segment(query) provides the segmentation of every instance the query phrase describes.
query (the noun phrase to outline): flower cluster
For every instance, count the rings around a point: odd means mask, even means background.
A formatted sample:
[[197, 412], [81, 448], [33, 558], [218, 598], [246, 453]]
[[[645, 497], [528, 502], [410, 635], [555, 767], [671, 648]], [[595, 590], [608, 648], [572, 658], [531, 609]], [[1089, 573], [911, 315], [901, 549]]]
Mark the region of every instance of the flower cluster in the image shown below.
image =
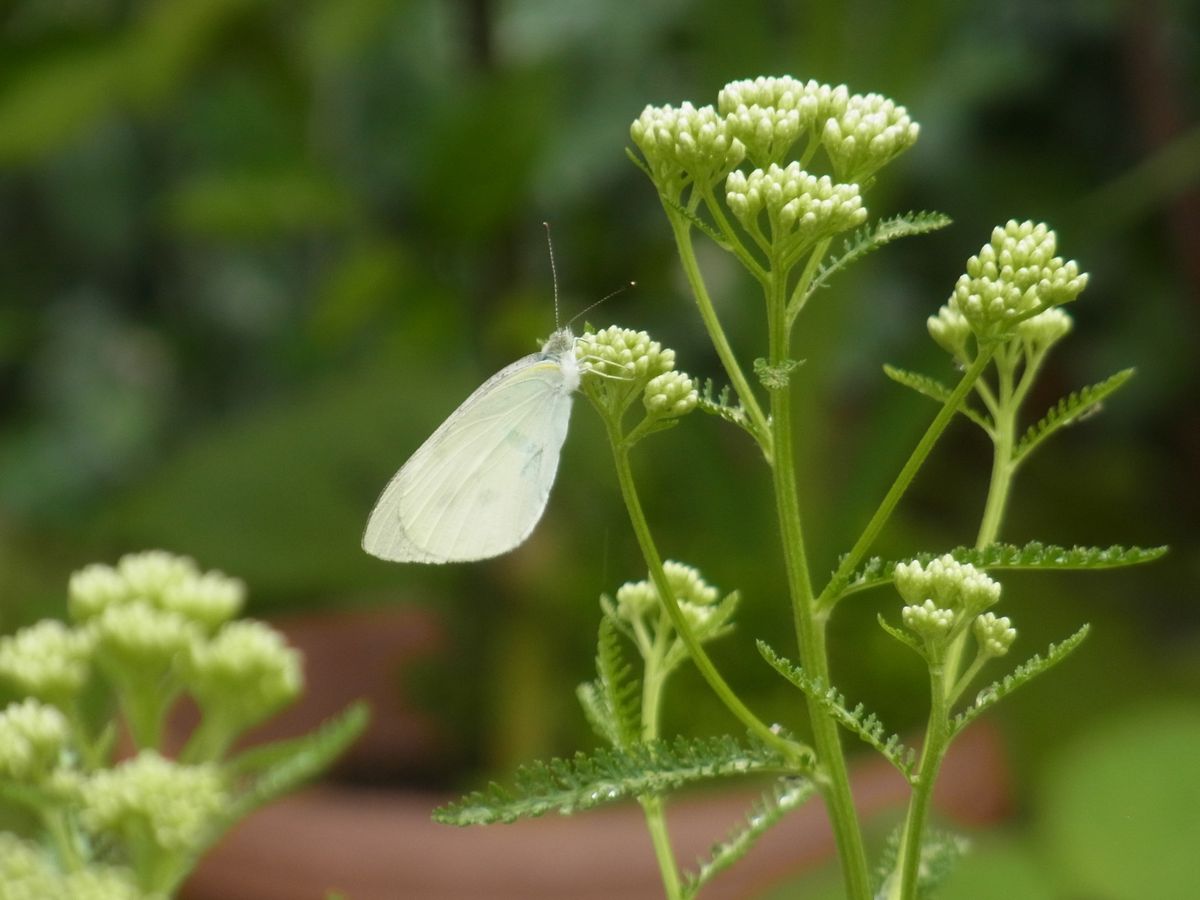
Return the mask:
[[710, 106], [697, 108], [686, 102], [679, 107], [667, 105], [659, 107], [647, 106], [631, 127], [631, 136], [641, 151], [657, 184], [676, 199], [689, 178], [693, 183], [706, 187], [714, 183], [739, 164], [745, 155], [745, 147], [732, 133], [729, 123]]
[[8, 900], [43, 900], [47, 898], [68, 898], [72, 900], [145, 900], [145, 895], [134, 885], [132, 873], [124, 869], [93, 864], [75, 871], [65, 872], [54, 866], [38, 846], [11, 833], [0, 831], [0, 896]]
[[615, 325], [596, 332], [585, 333], [576, 340], [575, 348], [576, 358], [583, 364], [585, 372], [601, 377], [630, 380], [637, 379], [650, 379], [673, 370], [675, 366], [675, 354], [673, 350], [663, 348], [659, 342], [651, 340], [647, 332], [621, 328]]
[[57, 709], [32, 699], [28, 699], [20, 703], [12, 703], [0, 713], [0, 778], [25, 782], [41, 782], [53, 772], [69, 741], [69, 725], [64, 715]]
[[14, 634], [0, 638], [0, 677], [22, 694], [53, 703], [65, 704], [83, 688], [89, 673], [94, 637], [92, 631], [72, 629], [57, 620], [43, 620]]
[[[1070, 327], [1070, 320], [1063, 314], [1040, 319], [1043, 314], [1029, 315], [1042, 307], [1053, 307], [1073, 301], [1087, 284], [1088, 275], [1080, 272], [1077, 263], [1056, 256], [1056, 234], [1043, 223], [1009, 221], [1005, 226], [996, 228], [989, 243], [968, 260], [965, 273], [959, 277], [947, 306], [952, 312], [937, 317], [949, 321], [955, 312], [964, 319], [977, 337], [990, 338], [1016, 326], [1021, 336], [1044, 343], [1059, 339]], [[948, 349], [954, 345], [953, 339], [944, 344], [931, 320], [930, 330], [936, 340]]]
[[[993, 614], [983, 612], [999, 601], [1002, 587], [985, 573], [946, 554], [923, 565], [917, 561], [898, 564], [894, 571], [894, 584], [906, 604], [902, 610], [902, 621], [908, 629], [929, 644], [941, 643], [958, 633], [972, 620], [983, 651], [993, 656], [1001, 656], [1016, 634], [1007, 618], [997, 619]], [[1007, 641], [1000, 653], [994, 651], [1003, 641]]]
[[765, 170], [757, 169], [747, 175], [737, 170], [730, 174], [726, 182], [726, 197], [729, 208], [747, 230], [757, 233], [759, 216], [765, 211], [773, 239], [778, 242], [787, 242], [789, 249], [807, 246], [817, 240], [861, 224], [867, 216], [857, 185], [835, 183], [827, 176], [817, 177], [802, 170], [799, 163], [794, 162], [783, 168], [773, 163]]
[[677, 200], [689, 179], [706, 188], [736, 169], [746, 157], [759, 172], [784, 164], [798, 141], [807, 135], [810, 143], [800, 158], [807, 162], [818, 145], [824, 147], [838, 181], [861, 183], [917, 141], [919, 126], [910, 119], [905, 108], [878, 94], [852, 95], [845, 85], [834, 86], [782, 76], [733, 81], [719, 92], [717, 106], [647, 107], [631, 127], [631, 134], [660, 190]]
[[112, 832], [135, 841], [148, 834], [157, 846], [168, 851], [189, 851], [199, 848], [208, 836], [209, 830], [228, 804], [229, 797], [222, 775], [213, 765], [183, 765], [165, 758], [151, 750], [144, 750], [136, 757], [108, 770], [102, 770], [80, 781], [78, 786], [84, 823], [95, 833]]
[[731, 132], [745, 145], [748, 158], [757, 166], [762, 167], [783, 161], [795, 142], [806, 133], [818, 130], [819, 124], [842, 114], [847, 108], [849, 93], [845, 85], [834, 87], [811, 80], [803, 82], [788, 76], [736, 81], [726, 85], [718, 95], [718, 109], [727, 119]]
[[[732, 610], [718, 614], [719, 591], [705, 581], [697, 569], [683, 563], [667, 560], [662, 567], [673, 595], [690, 627], [701, 641], [715, 636], [716, 628], [725, 622]], [[661, 609], [661, 601], [657, 589], [649, 579], [635, 582], [628, 582], [619, 588], [616, 595], [616, 614], [622, 620], [639, 629], [646, 620]]]
[[69, 587], [69, 610], [76, 621], [88, 621], [111, 607], [141, 601], [155, 609], [177, 613], [211, 631], [236, 615], [243, 605], [245, 592], [242, 582], [215, 571], [202, 573], [191, 559], [158, 550], [123, 556], [115, 567], [99, 564], [89, 565], [71, 577]]
[[657, 376], [648, 382], [643, 393], [643, 402], [648, 416], [663, 418], [678, 417], [692, 411], [697, 406], [699, 395], [693, 380], [683, 372], [670, 371]]
[[851, 96], [843, 109], [826, 120], [822, 135], [822, 141], [837, 176], [843, 180], [863, 181], [915, 143], [919, 134], [919, 125], [911, 120], [905, 108], [878, 93]]
[[219, 716], [231, 727], [241, 730], [261, 721], [295, 699], [300, 694], [303, 684], [300, 653], [286, 645], [281, 635], [261, 622], [245, 620], [226, 624], [211, 641], [192, 643], [183, 659], [185, 678], [191, 692], [206, 715]]

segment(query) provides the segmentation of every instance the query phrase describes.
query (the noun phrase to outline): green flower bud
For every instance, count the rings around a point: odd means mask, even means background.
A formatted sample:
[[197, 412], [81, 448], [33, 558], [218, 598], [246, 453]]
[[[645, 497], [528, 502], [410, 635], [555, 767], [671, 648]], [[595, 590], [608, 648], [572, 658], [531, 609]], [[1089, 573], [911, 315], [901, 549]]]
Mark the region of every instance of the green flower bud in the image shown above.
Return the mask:
[[683, 563], [669, 560], [663, 564], [663, 570], [672, 591], [679, 602], [685, 602], [705, 606], [713, 605], [718, 601], [719, 590], [705, 582], [697, 568]]
[[243, 729], [261, 721], [295, 699], [302, 690], [303, 680], [300, 652], [287, 646], [280, 633], [261, 622], [244, 620], [226, 624], [212, 640], [192, 642], [183, 657], [184, 681], [206, 715], [218, 715], [235, 727]]
[[616, 591], [617, 615], [623, 620], [632, 624], [656, 611], [658, 607], [658, 594], [653, 585], [648, 581], [626, 582]]
[[1017, 631], [1011, 627], [1011, 620], [1007, 617], [997, 617], [992, 613], [988, 612], [977, 617], [972, 625], [981, 653], [994, 657], [1000, 657], [1006, 654], [1017, 636]]
[[904, 606], [902, 610], [902, 620], [905, 626], [919, 636], [929, 640], [937, 640], [949, 635], [955, 620], [954, 610], [937, 607], [932, 599], [926, 599], [923, 603]]
[[676, 371], [670, 371], [657, 376], [648, 382], [644, 391], [643, 401], [648, 415], [656, 417], [667, 418], [681, 416], [692, 411], [698, 403], [698, 392], [691, 378], [684, 373]]
[[584, 334], [577, 339], [575, 346], [576, 358], [584, 365], [584, 373], [619, 379], [650, 379], [674, 369], [675, 355], [673, 350], [662, 348], [659, 342], [651, 340], [646, 332], [612, 326], [597, 332]]
[[93, 639], [90, 631], [74, 630], [55, 620], [45, 620], [0, 639], [0, 675], [21, 693], [48, 702], [64, 702], [78, 693], [86, 682], [89, 673]]
[[156, 609], [146, 602], [139, 600], [124, 605], [107, 608], [92, 624], [95, 636], [97, 658], [105, 668], [121, 680], [139, 682], [161, 678], [173, 667], [177, 659], [193, 645], [202, 640], [203, 634], [198, 626], [178, 613]]
[[210, 571], [183, 579], [164, 588], [161, 597], [162, 608], [179, 613], [209, 629], [214, 629], [231, 619], [241, 610], [245, 596], [245, 587], [243, 582], [217, 571]]
[[132, 598], [142, 598], [154, 602], [160, 599], [166, 591], [198, 576], [199, 572], [193, 560], [159, 550], [124, 555], [118, 562], [117, 571], [126, 584], [128, 596]]
[[227, 807], [230, 799], [223, 779], [217, 767], [210, 765], [183, 765], [164, 758], [152, 750], [143, 750], [138, 756], [111, 769], [98, 771], [82, 781], [80, 787], [83, 824], [95, 833], [115, 833], [131, 844], [139, 843], [148, 837], [166, 852], [192, 852], [201, 847], [210, 835], [210, 830]]
[[877, 93], [850, 96], [843, 112], [825, 121], [822, 140], [838, 179], [860, 181], [869, 177], [899, 154], [915, 143], [919, 133], [919, 125], [910, 119], [905, 108]]
[[927, 327], [932, 338], [955, 359], [962, 360], [967, 359], [967, 343], [972, 334], [970, 324], [954, 305], [946, 304], [941, 307], [937, 315], [928, 318]]
[[1035, 352], [1043, 352], [1071, 331], [1073, 324], [1071, 316], [1060, 308], [1054, 307], [1020, 322], [1016, 326], [1017, 336]]
[[843, 113], [849, 94], [844, 84], [835, 88], [811, 80], [805, 84], [787, 75], [730, 82], [719, 94], [718, 109], [728, 120], [730, 133], [745, 145], [747, 155], [754, 165], [761, 167], [782, 162], [795, 142], [808, 131], [822, 131], [827, 118]]
[[816, 177], [802, 170], [797, 162], [792, 162], [784, 169], [772, 163], [766, 170], [757, 169], [747, 175], [739, 171], [731, 172], [726, 181], [726, 197], [729, 208], [746, 228], [753, 231], [758, 228], [757, 221], [762, 213], [766, 212], [773, 240], [789, 242], [791, 251], [861, 224], [867, 216], [857, 185], [834, 183], [828, 176]]
[[[958, 280], [950, 301], [966, 318], [977, 335], [989, 337], [1003, 330], [1022, 315], [1043, 305], [1057, 305], [1073, 301], [1086, 285], [1088, 275], [1079, 272], [1077, 263], [1054, 256], [1056, 245], [1056, 234], [1043, 223], [1009, 221], [1004, 227], [995, 228], [990, 242], [968, 260], [965, 273]], [[1062, 327], [1060, 321], [1049, 330]]]
[[125, 602], [129, 598], [125, 581], [112, 567], [102, 564], [91, 564], [70, 576], [68, 592], [68, 605], [71, 616], [75, 621], [85, 621], [97, 615], [107, 607]]
[[642, 153], [657, 185], [671, 196], [677, 199], [687, 179], [706, 187], [717, 181], [740, 163], [746, 153], [741, 142], [731, 135], [726, 121], [710, 106], [698, 108], [686, 102], [677, 108], [668, 105], [659, 107], [647, 106], [641, 115], [631, 126], [631, 137]]
[[57, 767], [60, 756], [68, 744], [70, 733], [69, 725], [64, 715], [57, 709], [33, 699], [28, 699], [22, 702], [11, 704], [0, 713], [0, 778], [21, 782], [41, 782]]

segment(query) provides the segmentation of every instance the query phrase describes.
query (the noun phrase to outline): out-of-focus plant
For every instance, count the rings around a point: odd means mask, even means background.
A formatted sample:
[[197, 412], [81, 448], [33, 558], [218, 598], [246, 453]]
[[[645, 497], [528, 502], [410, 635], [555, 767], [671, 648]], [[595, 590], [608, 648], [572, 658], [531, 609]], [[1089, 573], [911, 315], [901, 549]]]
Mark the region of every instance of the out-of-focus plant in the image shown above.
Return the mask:
[[[814, 580], [808, 558], [795, 444], [797, 430], [821, 426], [793, 419], [793, 388], [808, 371], [791, 353], [800, 316], [846, 267], [894, 240], [944, 227], [950, 219], [935, 213], [913, 213], [870, 221], [864, 197], [886, 165], [916, 142], [919, 130], [904, 108], [883, 96], [784, 77], [733, 82], [721, 91], [715, 106], [648, 106], [630, 129], [641, 156], [629, 154], [654, 185], [675, 239], [684, 274], [730, 387], [718, 392], [675, 370], [675, 354], [642, 332], [615, 327], [585, 334], [576, 344], [582, 391], [604, 422], [619, 485], [649, 576], [603, 598], [596, 678], [577, 692], [588, 718], [608, 748], [524, 769], [511, 790], [496, 785], [437, 812], [439, 820], [455, 824], [500, 822], [557, 811], [567, 813], [630, 796], [642, 804], [668, 898], [691, 897], [791, 809], [815, 793], [823, 797], [835, 833], [847, 897], [905, 900], [929, 895], [965, 845], [959, 838], [934, 834], [926, 825], [938, 768], [955, 736], [981, 713], [1066, 657], [1086, 636], [1088, 625], [978, 691], [979, 674], [1008, 653], [1018, 635], [1009, 617], [994, 612], [1002, 594], [995, 570], [1083, 570], [1135, 564], [1159, 557], [1164, 549], [1014, 546], [998, 542], [1016, 472], [1049, 436], [1090, 414], [1131, 376], [1129, 369], [1063, 399], [1022, 433], [1022, 407], [1050, 349], [1072, 329], [1063, 307], [1076, 299], [1088, 281], [1075, 262], [1058, 257], [1056, 235], [1046, 224], [1011, 221], [995, 229], [927, 327], [959, 372], [954, 385], [887, 366], [887, 375], [937, 402], [940, 408], [869, 520], [823, 585]], [[784, 577], [779, 596], [789, 602], [801, 668], [760, 639], [757, 651], [798, 691], [808, 714], [808, 737], [759, 717], [723, 677], [704, 645], [730, 631], [740, 595], [722, 595], [692, 566], [664, 560], [642, 504], [630, 456], [646, 437], [672, 427], [697, 408], [739, 428], [752, 441], [772, 476]], [[929, 672], [930, 712], [920, 754], [907, 748], [861, 705], [851, 706], [830, 681], [827, 626], [843, 602], [864, 590], [889, 584], [900, 594], [898, 622], [880, 617], [882, 630], [921, 658]], [[867, 555], [943, 431], [959, 415], [983, 429], [994, 445], [989, 493], [973, 545], [886, 562]], [[677, 863], [664, 816], [665, 795], [683, 785], [744, 773], [770, 773], [779, 778], [744, 824], [690, 874]], [[908, 813], [873, 874], [849, 784], [840, 728], [860, 738], [890, 762], [912, 787]], [[726, 336], [693, 243], [698, 233], [735, 259], [761, 290], [765, 314], [765, 354], [746, 366]], [[658, 730], [668, 677], [689, 659], [747, 735], [664, 741]], [[678, 490], [695, 489], [680, 465]]]
[[[366, 724], [366, 709], [356, 705], [308, 735], [234, 753], [231, 746], [246, 731], [295, 701], [303, 691], [302, 658], [276, 631], [259, 621], [237, 618], [246, 592], [242, 582], [215, 571], [202, 572], [191, 559], [155, 551], [123, 556], [115, 567], [93, 563], [70, 578], [68, 607], [71, 624], [47, 619], [0, 639], [0, 681], [22, 698], [0, 711], [0, 800], [30, 812], [30, 834], [0, 832], [0, 897], [134, 898], [171, 896], [202, 854], [237, 820], [326, 768]], [[185, 694], [198, 705], [201, 720], [176, 756], [167, 756], [164, 745], [166, 715]], [[132, 754], [116, 758], [122, 729], [133, 743]], [[99, 721], [91, 714], [99, 700], [110, 714]]]

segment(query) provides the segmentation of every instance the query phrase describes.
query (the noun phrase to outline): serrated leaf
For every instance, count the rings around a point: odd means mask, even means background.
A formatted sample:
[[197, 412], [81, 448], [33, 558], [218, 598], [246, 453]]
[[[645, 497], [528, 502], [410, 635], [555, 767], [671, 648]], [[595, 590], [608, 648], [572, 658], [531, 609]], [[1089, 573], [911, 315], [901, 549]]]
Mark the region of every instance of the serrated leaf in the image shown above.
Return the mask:
[[580, 752], [570, 759], [557, 759], [522, 766], [515, 775], [512, 788], [495, 783], [434, 811], [433, 819], [443, 824], [462, 826], [480, 824], [506, 823], [556, 812], [566, 815], [622, 799], [664, 792], [688, 784], [725, 777], [755, 773], [803, 774], [773, 749], [754, 740], [743, 744], [728, 735], [714, 738], [678, 738], [670, 742], [659, 740], [641, 743], [626, 749], [601, 748], [589, 754]]
[[[937, 890], [953, 871], [960, 859], [969, 851], [971, 844], [969, 839], [946, 831], [926, 830], [922, 840], [915, 895], [919, 898], [933, 898]], [[890, 897], [893, 881], [900, 876], [896, 869], [903, 826], [899, 826], [889, 837], [876, 872], [876, 898]]]
[[986, 710], [1059, 663], [1078, 647], [1086, 637], [1090, 629], [1090, 625], [1085, 624], [1075, 633], [1061, 642], [1050, 645], [1044, 656], [1036, 654], [1009, 674], [979, 691], [974, 704], [953, 718], [952, 734], [958, 733]]
[[700, 859], [698, 871], [686, 874], [682, 892], [683, 899], [690, 900], [715, 876], [741, 858], [766, 831], [780, 821], [784, 815], [806, 802], [815, 792], [815, 785], [807, 779], [788, 777], [776, 782], [770, 793], [764, 794], [752, 807], [743, 825], [737, 828], [723, 841], [713, 846], [707, 858]]
[[[1169, 548], [1165, 546], [1150, 548], [1111, 546], [1107, 548], [1075, 546], [1070, 548], [1033, 541], [1021, 546], [1004, 543], [995, 543], [982, 548], [957, 547], [947, 552], [958, 562], [971, 564], [980, 569], [990, 570], [1100, 570], [1141, 564], [1153, 561], [1163, 556]], [[839, 593], [841, 597], [893, 582], [894, 567], [901, 562], [919, 562], [924, 566], [943, 553], [922, 552], [903, 559], [889, 560], [873, 557], [858, 570]]]
[[740, 402], [731, 403], [732, 391], [728, 385], [724, 386], [719, 393], [714, 396], [714, 387], [713, 382], [711, 378], [705, 380], [703, 387], [699, 394], [697, 407], [710, 415], [715, 415], [731, 423], [748, 430], [749, 424], [745, 411]]
[[242, 784], [242, 788], [228, 812], [229, 821], [234, 821], [314, 777], [329, 766], [364, 730], [369, 720], [369, 711], [366, 703], [358, 702], [325, 722], [316, 730], [297, 738], [276, 742], [249, 750], [232, 759], [228, 765], [229, 770]]
[[789, 317], [793, 316], [817, 290], [826, 285], [831, 277], [846, 266], [893, 241], [903, 237], [927, 233], [948, 226], [953, 221], [947, 216], [938, 212], [924, 211], [912, 211], [859, 228], [845, 241], [842, 253], [831, 257], [820, 265], [805, 294], [789, 310]]
[[896, 734], [887, 735], [887, 731], [876, 715], [866, 711], [861, 703], [852, 710], [847, 708], [844, 695], [821, 679], [811, 676], [800, 667], [779, 655], [765, 641], [759, 640], [757, 646], [760, 653], [775, 670], [821, 707], [833, 721], [855, 734], [891, 762], [911, 784], [913, 779], [914, 751], [901, 743]]
[[1060, 429], [1090, 416], [1098, 409], [1101, 402], [1125, 384], [1135, 374], [1135, 369], [1129, 368], [1116, 373], [1105, 380], [1078, 390], [1061, 399], [1036, 423], [1029, 428], [1021, 439], [1013, 454], [1014, 463], [1021, 461], [1050, 436]]
[[[885, 364], [883, 368], [885, 373], [890, 379], [923, 395], [944, 405], [952, 396], [952, 390], [938, 380], [926, 375], [905, 370]], [[990, 434], [993, 430], [992, 422], [972, 408], [964, 401], [956, 410]]]
[[641, 730], [640, 707], [641, 685], [633, 675], [633, 669], [623, 655], [619, 633], [609, 618], [605, 617], [600, 622], [596, 663], [598, 676], [597, 687], [601, 695], [605, 709], [613, 725], [613, 745], [623, 747], [631, 745], [640, 740]]
[[891, 625], [880, 612], [877, 616], [878, 625], [889, 635], [901, 643], [906, 645], [921, 657], [925, 659], [925, 648], [917, 641], [915, 637], [902, 629]]

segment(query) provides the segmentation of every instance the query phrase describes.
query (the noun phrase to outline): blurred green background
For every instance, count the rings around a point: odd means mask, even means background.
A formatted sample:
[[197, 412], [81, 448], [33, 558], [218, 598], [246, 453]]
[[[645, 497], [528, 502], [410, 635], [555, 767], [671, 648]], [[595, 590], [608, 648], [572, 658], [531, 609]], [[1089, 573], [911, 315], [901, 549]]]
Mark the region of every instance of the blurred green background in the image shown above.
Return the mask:
[[[650, 0], [635, 5], [557, 0], [187, 0], [7, 0], [0, 9], [0, 629], [61, 611], [67, 573], [87, 562], [159, 545], [247, 579], [254, 616], [351, 607], [429, 606], [445, 619], [449, 646], [403, 686], [440, 724], [438, 751], [406, 775], [411, 784], [453, 786], [524, 760], [592, 745], [571, 688], [590, 673], [599, 594], [642, 574], [596, 420], [580, 402], [549, 511], [533, 539], [517, 553], [490, 563], [441, 569], [390, 566], [363, 556], [358, 537], [377, 492], [420, 441], [483, 377], [530, 349], [554, 327], [543, 219], [552, 223], [567, 316], [631, 279], [639, 285], [587, 315], [596, 324], [644, 328], [678, 352], [681, 369], [717, 375], [652, 189], [624, 156], [629, 124], [646, 103], [711, 102], [729, 79], [786, 73], [891, 95], [923, 125], [921, 138], [866, 198], [875, 216], [931, 207], [956, 219], [950, 230], [888, 247], [836, 283], [802, 322], [804, 505], [818, 573], [855, 537], [934, 410], [882, 377], [881, 362], [951, 376], [923, 326], [993, 226], [1011, 217], [1047, 220], [1093, 280], [1073, 312], [1077, 331], [1055, 351], [1030, 411], [1131, 364], [1140, 374], [1104, 411], [1051, 443], [1020, 476], [1003, 538], [1064, 543], [1173, 545], [1165, 562], [1119, 573], [1006, 578], [1005, 602], [1026, 656], [1089, 620], [1096, 626], [1082, 653], [998, 712], [1018, 770], [1019, 808], [1037, 822], [1057, 815], [1051, 795], [1034, 793], [1069, 746], [1151, 701], [1196, 714], [1200, 671], [1197, 318], [1200, 298], [1200, 6], [1189, 2], [910, 2], [896, 5]], [[700, 565], [713, 583], [745, 593], [740, 629], [715, 655], [766, 718], [796, 723], [796, 700], [756, 658], [754, 636], [789, 642], [767, 478], [743, 436], [699, 414], [648, 446], [638, 463], [651, 521], [667, 555]], [[973, 542], [990, 463], [987, 443], [963, 423], [946, 436], [876, 551], [888, 555]], [[922, 673], [873, 624], [894, 596], [863, 594], [833, 624], [835, 677], [900, 730], [920, 722], [924, 707]], [[741, 355], [761, 355], [760, 301], [723, 257], [702, 258]], [[668, 715], [667, 731], [708, 732], [733, 726], [696, 680], [686, 673], [674, 684], [687, 715]], [[1156, 718], [1164, 741], [1186, 714]]]

